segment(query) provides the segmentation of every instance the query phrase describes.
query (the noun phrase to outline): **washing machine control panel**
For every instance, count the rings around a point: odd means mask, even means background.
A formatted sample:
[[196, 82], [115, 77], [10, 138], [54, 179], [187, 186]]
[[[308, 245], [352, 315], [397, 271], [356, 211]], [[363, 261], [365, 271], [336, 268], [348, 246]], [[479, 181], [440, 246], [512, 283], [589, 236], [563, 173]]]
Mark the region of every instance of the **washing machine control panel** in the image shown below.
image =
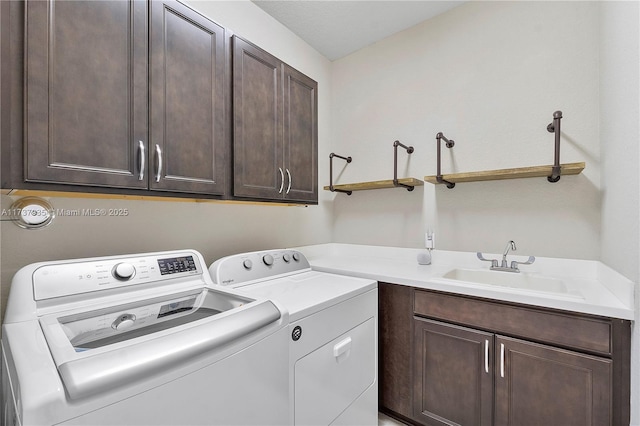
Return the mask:
[[286, 250], [271, 250], [247, 253], [229, 256], [218, 260], [211, 265], [209, 269], [213, 282], [220, 285], [238, 287], [250, 284], [257, 281], [279, 276], [302, 272], [310, 269], [309, 262], [301, 252], [294, 250], [284, 249]]
[[94, 261], [89, 260], [83, 262], [47, 264], [35, 270], [33, 274], [34, 295], [36, 300], [40, 300], [85, 293], [112, 288], [156, 282], [160, 282], [176, 278], [202, 275], [203, 269], [198, 257], [194, 252], [186, 251], [173, 253], [163, 253], [156, 256], [152, 255], [111, 258], [104, 258]]

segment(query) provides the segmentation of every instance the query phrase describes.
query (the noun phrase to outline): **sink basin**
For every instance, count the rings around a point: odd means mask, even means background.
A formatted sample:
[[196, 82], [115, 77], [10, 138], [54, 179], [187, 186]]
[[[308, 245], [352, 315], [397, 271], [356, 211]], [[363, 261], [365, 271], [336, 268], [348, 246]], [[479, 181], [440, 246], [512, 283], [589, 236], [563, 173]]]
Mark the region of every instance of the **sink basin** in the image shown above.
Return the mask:
[[561, 294], [576, 297], [582, 297], [578, 295], [571, 294], [563, 281], [559, 279], [543, 277], [523, 272], [517, 273], [486, 270], [453, 269], [445, 274], [442, 278], [468, 282], [530, 291]]

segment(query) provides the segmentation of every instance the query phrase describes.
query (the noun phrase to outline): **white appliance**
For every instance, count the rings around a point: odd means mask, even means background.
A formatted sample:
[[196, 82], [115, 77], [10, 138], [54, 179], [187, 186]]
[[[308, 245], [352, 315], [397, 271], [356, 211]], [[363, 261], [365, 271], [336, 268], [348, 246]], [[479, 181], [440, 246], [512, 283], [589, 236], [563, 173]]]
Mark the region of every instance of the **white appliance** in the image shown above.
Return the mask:
[[270, 250], [235, 255], [217, 260], [208, 268], [215, 283], [241, 291], [249, 297], [277, 300], [289, 310], [290, 384], [291, 401], [290, 414], [290, 425], [377, 425], [377, 281], [313, 271], [304, 255], [296, 250]]
[[195, 250], [178, 251], [37, 263], [22, 268], [13, 278], [2, 332], [3, 425], [39, 425], [44, 424], [99, 425], [281, 425], [288, 422], [288, 314], [285, 308], [269, 300], [244, 296], [212, 284], [202, 256]]

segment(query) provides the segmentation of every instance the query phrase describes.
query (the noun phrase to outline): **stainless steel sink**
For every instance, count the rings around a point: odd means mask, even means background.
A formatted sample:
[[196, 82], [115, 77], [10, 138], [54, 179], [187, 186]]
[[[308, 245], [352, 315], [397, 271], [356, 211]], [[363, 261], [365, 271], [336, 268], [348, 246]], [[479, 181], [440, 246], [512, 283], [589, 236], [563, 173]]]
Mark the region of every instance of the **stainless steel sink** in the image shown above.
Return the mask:
[[565, 283], [560, 279], [544, 277], [524, 272], [517, 273], [481, 270], [453, 269], [445, 274], [442, 278], [453, 280], [495, 286], [538, 292], [560, 294], [573, 297], [582, 298], [582, 296], [569, 291]]

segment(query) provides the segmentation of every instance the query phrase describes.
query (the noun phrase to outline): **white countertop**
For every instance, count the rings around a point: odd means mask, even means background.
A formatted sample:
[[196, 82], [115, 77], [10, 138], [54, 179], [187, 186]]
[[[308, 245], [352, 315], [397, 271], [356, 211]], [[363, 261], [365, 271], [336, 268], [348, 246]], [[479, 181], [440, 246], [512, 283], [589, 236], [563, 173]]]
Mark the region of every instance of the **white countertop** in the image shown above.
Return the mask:
[[[567, 289], [567, 293], [554, 293], [474, 283], [443, 278], [444, 274], [454, 269], [479, 270], [489, 270], [490, 264], [477, 259], [476, 253], [433, 250], [431, 265], [418, 265], [417, 254], [426, 250], [376, 246], [331, 243], [295, 248], [305, 254], [314, 270], [372, 279], [383, 282], [406, 285], [421, 288], [570, 311], [629, 320], [634, 320], [634, 283], [601, 262], [595, 261], [536, 257], [534, 264], [519, 266], [522, 273], [528, 275], [562, 280]], [[529, 257], [509, 253], [508, 260], [524, 261]], [[485, 254], [486, 258], [501, 259], [502, 254]], [[510, 274], [510, 272], [495, 272], [499, 274]]]

